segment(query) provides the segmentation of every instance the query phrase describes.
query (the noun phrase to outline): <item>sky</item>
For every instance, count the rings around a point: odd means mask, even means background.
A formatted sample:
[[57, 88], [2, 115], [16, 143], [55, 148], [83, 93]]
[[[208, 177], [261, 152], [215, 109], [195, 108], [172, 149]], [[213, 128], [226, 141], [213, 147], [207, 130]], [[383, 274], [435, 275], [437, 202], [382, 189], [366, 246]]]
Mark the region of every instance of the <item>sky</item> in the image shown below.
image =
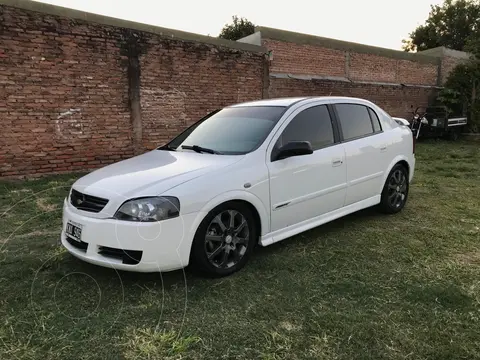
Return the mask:
[[424, 23], [428, 16], [431, 4], [437, 4], [441, 2], [437, 0], [299, 0], [284, 2], [280, 0], [237, 0], [233, 1], [205, 0], [57, 0], [40, 0], [43, 2], [118, 18], [211, 36], [218, 36], [223, 26], [230, 22], [233, 15], [246, 18], [256, 25], [270, 27], [388, 48], [400, 50], [404, 38], [419, 25]]

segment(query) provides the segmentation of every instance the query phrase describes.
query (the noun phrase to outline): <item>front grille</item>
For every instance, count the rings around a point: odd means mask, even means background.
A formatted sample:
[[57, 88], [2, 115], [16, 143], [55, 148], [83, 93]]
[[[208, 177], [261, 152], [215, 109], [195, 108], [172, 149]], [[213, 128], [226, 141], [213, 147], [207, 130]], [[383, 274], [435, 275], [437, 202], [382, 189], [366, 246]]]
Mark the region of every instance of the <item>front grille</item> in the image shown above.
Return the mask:
[[101, 211], [105, 207], [109, 200], [81, 193], [73, 189], [72, 189], [70, 197], [70, 201], [73, 206], [78, 209], [85, 211], [97, 213]]
[[66, 239], [69, 244], [74, 247], [82, 251], [86, 252], [88, 247], [88, 243], [81, 241], [77, 241], [68, 236], [66, 236]]
[[141, 260], [143, 253], [142, 251], [126, 250], [114, 248], [102, 246], [99, 246], [98, 250], [98, 254], [107, 257], [116, 259], [121, 260], [123, 264], [134, 265], [138, 264]]

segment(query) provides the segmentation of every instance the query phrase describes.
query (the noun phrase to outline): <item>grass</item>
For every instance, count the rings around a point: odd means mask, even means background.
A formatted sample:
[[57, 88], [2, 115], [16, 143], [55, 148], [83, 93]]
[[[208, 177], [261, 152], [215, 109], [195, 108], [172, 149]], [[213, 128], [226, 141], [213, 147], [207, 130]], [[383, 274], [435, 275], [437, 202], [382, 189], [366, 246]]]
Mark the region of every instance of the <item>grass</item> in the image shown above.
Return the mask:
[[259, 248], [245, 269], [231, 277], [216, 280], [204, 279], [189, 271], [160, 274], [141, 274], [117, 272], [87, 264], [73, 258], [58, 245], [61, 222], [61, 205], [69, 187], [78, 175], [64, 175], [28, 181], [0, 181], [0, 359], [335, 359], [480, 359], [480, 153], [477, 143], [422, 142], [417, 145], [417, 167], [407, 206], [402, 213], [392, 216], [381, 215], [370, 208], [266, 248]]

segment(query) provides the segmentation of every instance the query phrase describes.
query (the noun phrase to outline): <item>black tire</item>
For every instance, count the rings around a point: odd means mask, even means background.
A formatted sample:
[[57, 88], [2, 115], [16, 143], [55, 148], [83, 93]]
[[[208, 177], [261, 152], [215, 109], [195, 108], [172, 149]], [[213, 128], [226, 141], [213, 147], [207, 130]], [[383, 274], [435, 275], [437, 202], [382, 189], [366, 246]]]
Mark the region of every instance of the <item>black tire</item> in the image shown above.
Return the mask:
[[390, 172], [385, 183], [381, 196], [381, 201], [379, 207], [382, 212], [389, 214], [394, 214], [400, 212], [404, 207], [408, 198], [409, 188], [409, 182], [408, 171], [404, 165], [400, 164], [396, 164]]
[[[221, 277], [230, 275], [244, 267], [254, 248], [258, 239], [258, 234], [254, 217], [248, 206], [238, 202], [229, 202], [218, 206], [207, 214], [201, 223], [196, 232], [193, 242], [190, 257], [190, 262], [193, 268], [211, 277]], [[233, 214], [234, 222], [234, 226], [230, 227], [230, 222], [231, 214]], [[237, 236], [235, 230], [244, 224]], [[221, 222], [226, 229], [221, 228]]]
[[449, 133], [449, 139], [452, 141], [457, 141], [459, 139], [460, 133], [458, 130], [454, 129]]

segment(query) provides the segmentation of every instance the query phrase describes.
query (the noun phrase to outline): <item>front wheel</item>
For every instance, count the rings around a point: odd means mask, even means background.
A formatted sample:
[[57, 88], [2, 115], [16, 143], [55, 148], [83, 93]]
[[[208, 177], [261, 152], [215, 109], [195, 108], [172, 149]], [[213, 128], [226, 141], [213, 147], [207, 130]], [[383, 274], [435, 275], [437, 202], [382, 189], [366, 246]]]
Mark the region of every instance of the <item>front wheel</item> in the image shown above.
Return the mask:
[[240, 203], [231, 202], [219, 206], [209, 212], [198, 228], [193, 241], [190, 259], [193, 266], [202, 272], [215, 277], [227, 276], [241, 269], [247, 261], [255, 245], [257, 237], [257, 232], [253, 215], [248, 207]]
[[385, 213], [392, 214], [400, 212], [405, 205], [408, 197], [409, 187], [408, 172], [404, 165], [397, 164], [392, 169], [388, 176], [381, 195], [380, 209]]

